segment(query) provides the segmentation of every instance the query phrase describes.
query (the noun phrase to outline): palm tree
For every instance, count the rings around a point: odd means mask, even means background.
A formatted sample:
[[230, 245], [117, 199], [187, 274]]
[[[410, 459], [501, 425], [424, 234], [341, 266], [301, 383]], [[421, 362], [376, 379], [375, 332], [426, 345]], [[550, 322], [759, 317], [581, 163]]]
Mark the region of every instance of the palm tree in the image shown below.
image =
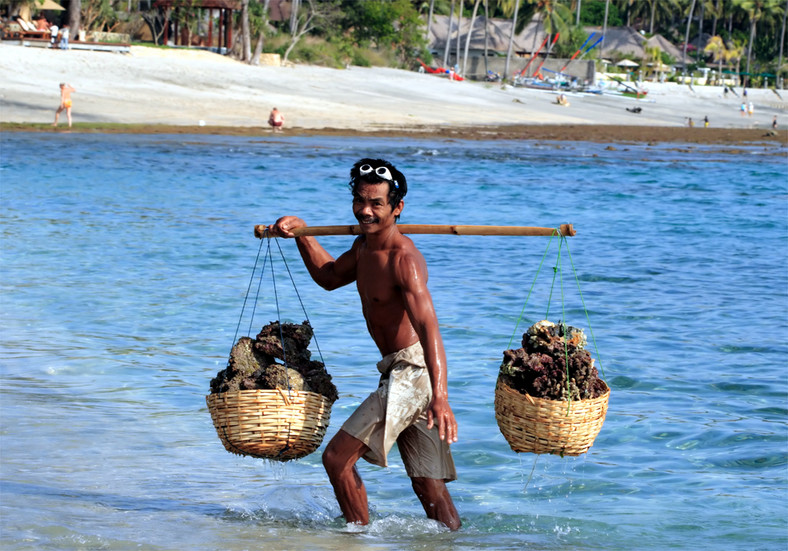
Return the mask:
[[658, 15], [657, 6], [664, 6], [664, 11], [659, 12], [660, 19], [664, 15], [670, 14], [673, 10], [678, 8], [678, 0], [649, 0], [650, 8], [650, 15], [649, 34], [653, 34], [655, 23]]
[[704, 53], [710, 54], [713, 56], [713, 60], [718, 63], [718, 71], [722, 76], [722, 61], [727, 58], [728, 52], [723, 40], [720, 36], [714, 35], [708, 42], [704, 49]]
[[757, 23], [766, 15], [770, 15], [781, 8], [777, 5], [778, 0], [734, 0], [734, 4], [748, 14], [750, 23], [750, 35], [747, 50], [747, 57], [746, 72], [750, 73], [751, 60], [752, 56], [752, 50], [756, 34]]
[[[736, 66], [735, 70], [738, 77], [739, 76], [741, 59], [744, 54], [744, 46], [740, 41], [733, 39], [732, 44], [728, 46], [726, 57], [726, 63], [730, 64], [734, 61], [736, 62]], [[741, 77], [740, 79], [740, 85], [741, 83]]]

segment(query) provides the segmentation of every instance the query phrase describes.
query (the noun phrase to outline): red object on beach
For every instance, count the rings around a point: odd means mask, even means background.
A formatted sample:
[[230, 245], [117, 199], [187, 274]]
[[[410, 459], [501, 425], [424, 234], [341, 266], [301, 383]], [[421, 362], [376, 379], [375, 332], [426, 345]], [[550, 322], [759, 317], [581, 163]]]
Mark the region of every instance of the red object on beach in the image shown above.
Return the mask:
[[434, 68], [427, 65], [421, 60], [417, 58], [417, 59], [426, 72], [432, 74], [442, 74], [446, 72], [446, 70], [442, 68]]

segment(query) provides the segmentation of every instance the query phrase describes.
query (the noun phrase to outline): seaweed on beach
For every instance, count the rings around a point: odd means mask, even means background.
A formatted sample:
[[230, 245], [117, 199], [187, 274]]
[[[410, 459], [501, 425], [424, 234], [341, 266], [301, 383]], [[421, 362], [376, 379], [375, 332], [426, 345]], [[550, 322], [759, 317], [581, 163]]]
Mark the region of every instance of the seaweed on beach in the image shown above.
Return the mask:
[[604, 382], [600, 379], [592, 357], [585, 348], [586, 338], [582, 330], [561, 324], [556, 324], [543, 320], [533, 325], [523, 334], [522, 348], [504, 351], [502, 364], [499, 373], [499, 380], [518, 391], [531, 396], [551, 400], [582, 400], [596, 398], [603, 394], [606, 389]]
[[264, 326], [255, 338], [241, 337], [231, 351], [227, 367], [210, 381], [211, 394], [242, 390], [269, 389], [308, 391], [320, 394], [333, 403], [338, 397], [337, 390], [322, 362], [312, 360], [308, 346], [313, 336], [313, 331], [308, 321], [298, 324], [290, 324], [276, 321]]

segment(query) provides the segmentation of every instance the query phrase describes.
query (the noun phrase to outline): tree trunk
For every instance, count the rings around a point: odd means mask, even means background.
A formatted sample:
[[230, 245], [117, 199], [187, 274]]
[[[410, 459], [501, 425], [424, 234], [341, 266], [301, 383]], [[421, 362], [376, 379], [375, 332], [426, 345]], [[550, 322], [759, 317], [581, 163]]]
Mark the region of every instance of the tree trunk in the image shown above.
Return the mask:
[[654, 29], [654, 24], [657, 0], [651, 0], [651, 8], [650, 21], [649, 34], [653, 35]]
[[788, 0], [787, 0], [785, 9], [783, 14], [783, 18], [781, 35], [780, 42], [779, 59], [776, 74], [777, 74], [776, 87], [779, 86], [784, 88], [784, 77], [782, 77], [780, 73], [782, 69], [783, 59], [783, 55], [784, 43], [786, 28], [786, 18], [788, 15]]
[[488, 62], [487, 58], [488, 54], [488, 27], [489, 17], [488, 0], [484, 0], [485, 14], [484, 40], [484, 64], [485, 76], [488, 75]]
[[249, 64], [255, 66], [259, 65], [260, 56], [261, 56], [264, 44], [264, 33], [260, 32], [257, 39], [254, 51], [252, 55], [252, 59], [250, 59]]
[[457, 32], [455, 52], [455, 62], [454, 66], [456, 67], [457, 71], [459, 71], [459, 66], [461, 55], [460, 49], [461, 37], [462, 13], [464, 0], [460, 0], [459, 5], [457, 25]]
[[756, 21], [754, 17], [751, 17], [750, 28], [750, 35], [748, 47], [747, 52], [747, 58], [746, 73], [748, 73], [745, 78], [745, 82], [749, 82], [749, 76], [751, 64], [752, 46], [754, 41], [756, 30]]
[[685, 71], [687, 64], [687, 51], [689, 40], [690, 32], [690, 28], [696, 0], [692, 0], [690, 10], [688, 15], [683, 52], [683, 60]]
[[697, 47], [696, 53], [696, 57], [699, 61], [701, 58], [701, 51], [704, 45], [702, 36], [704, 17], [705, 19], [705, 2], [701, 1], [700, 5], [701, 11], [700, 9], [699, 25]]
[[609, 11], [609, 6], [610, 0], [606, 0], [605, 9], [603, 28], [602, 39], [599, 46], [598, 59], [602, 59], [603, 55], [604, 39], [607, 31], [607, 27]]
[[241, 60], [250, 63], [252, 59], [251, 50], [251, 37], [249, 17], [249, 0], [242, 0], [241, 5], [241, 23], [242, 45]]
[[436, 0], [430, 0], [429, 8], [429, 12], [427, 26], [426, 38], [429, 43], [430, 32], [431, 30], [431, 25], [433, 16], [434, 6], [434, 1]]
[[70, 0], [68, 7], [68, 23], [70, 30], [70, 40], [77, 40], [81, 22], [81, 0]]
[[450, 15], [448, 21], [446, 41], [444, 52], [443, 67], [446, 67], [448, 63], [448, 56], [450, 48], [451, 42], [451, 31], [454, 14], [455, 0], [452, 0], [451, 3]]
[[581, 5], [581, 0], [577, 0], [576, 17], [576, 26], [580, 25]]
[[463, 62], [462, 69], [462, 73], [464, 77], [466, 75], [468, 55], [469, 53], [469, 46], [475, 21], [480, 0], [476, 0], [474, 6], [470, 23], [470, 27], [466, 39]]
[[509, 72], [512, 52], [513, 50], [513, 41], [515, 33], [515, 30], [520, 3], [520, 0], [516, 0], [515, 4], [515, 8], [513, 17], [507, 54], [503, 79], [505, 82], [509, 80]]

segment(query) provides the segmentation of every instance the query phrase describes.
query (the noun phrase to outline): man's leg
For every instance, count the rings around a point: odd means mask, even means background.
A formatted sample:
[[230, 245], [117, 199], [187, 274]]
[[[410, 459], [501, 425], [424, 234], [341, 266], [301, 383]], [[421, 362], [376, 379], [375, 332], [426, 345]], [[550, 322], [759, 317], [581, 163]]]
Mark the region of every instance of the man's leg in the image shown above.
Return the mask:
[[334, 489], [337, 500], [346, 522], [364, 525], [369, 524], [369, 514], [367, 496], [363, 482], [355, 466], [356, 463], [369, 449], [364, 443], [340, 429], [327, 446], [322, 457], [322, 461]]
[[461, 526], [461, 522], [458, 514], [444, 481], [436, 479], [416, 477], [412, 478], [413, 488], [424, 508], [428, 518], [441, 522], [453, 531], [458, 530]]

